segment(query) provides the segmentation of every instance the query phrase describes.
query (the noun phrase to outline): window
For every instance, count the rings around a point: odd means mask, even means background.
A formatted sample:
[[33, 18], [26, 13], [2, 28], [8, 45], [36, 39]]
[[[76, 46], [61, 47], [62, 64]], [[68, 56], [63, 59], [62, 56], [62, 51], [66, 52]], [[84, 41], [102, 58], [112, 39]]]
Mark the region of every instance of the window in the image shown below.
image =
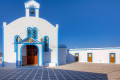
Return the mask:
[[20, 38], [18, 35], [16, 37], [15, 35], [14, 42], [14, 50], [16, 53], [17, 49], [17, 43], [15, 42], [19, 42]]
[[36, 40], [37, 36], [37, 28], [33, 28], [33, 38], [35, 38]]
[[32, 34], [32, 29], [30, 28], [29, 27], [27, 33], [30, 38]]
[[17, 35], [16, 37], [16, 42], [18, 42], [19, 41], [19, 37]]
[[37, 36], [38, 31], [37, 28], [34, 27], [33, 30], [30, 26], [27, 30], [27, 35], [28, 37], [32, 37], [36, 39], [38, 35]]
[[45, 36], [44, 39], [44, 51], [47, 52], [49, 51], [49, 40], [48, 36]]

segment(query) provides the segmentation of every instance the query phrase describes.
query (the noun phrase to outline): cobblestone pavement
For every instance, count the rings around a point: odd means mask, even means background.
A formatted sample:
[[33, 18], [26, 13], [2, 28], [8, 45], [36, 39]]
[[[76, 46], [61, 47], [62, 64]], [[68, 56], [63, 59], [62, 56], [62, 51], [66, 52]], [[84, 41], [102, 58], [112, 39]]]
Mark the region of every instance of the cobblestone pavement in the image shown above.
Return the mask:
[[78, 63], [72, 63], [65, 65], [64, 65], [57, 67], [50, 68], [40, 67], [27, 66], [14, 68], [4, 68], [0, 67], [0, 80], [120, 80], [120, 64], [105, 64], [89, 63], [82, 63], [76, 62]]

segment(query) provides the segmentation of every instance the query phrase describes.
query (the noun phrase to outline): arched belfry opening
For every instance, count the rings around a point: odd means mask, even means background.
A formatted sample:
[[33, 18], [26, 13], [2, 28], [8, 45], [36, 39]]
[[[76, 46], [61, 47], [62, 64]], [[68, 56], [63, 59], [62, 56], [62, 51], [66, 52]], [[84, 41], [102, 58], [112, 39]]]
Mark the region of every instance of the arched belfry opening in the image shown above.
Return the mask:
[[31, 6], [29, 10], [29, 15], [35, 17], [36, 12], [34, 6]]
[[37, 46], [33, 45], [26, 45], [22, 47], [22, 66], [30, 65], [34, 66], [38, 66], [38, 50]]

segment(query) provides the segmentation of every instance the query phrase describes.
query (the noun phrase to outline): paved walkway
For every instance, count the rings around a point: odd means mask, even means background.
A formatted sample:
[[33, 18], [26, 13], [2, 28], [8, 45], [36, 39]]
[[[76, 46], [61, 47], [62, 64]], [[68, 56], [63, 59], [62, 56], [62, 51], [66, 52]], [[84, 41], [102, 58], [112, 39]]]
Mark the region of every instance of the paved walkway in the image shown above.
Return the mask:
[[0, 68], [0, 80], [120, 80], [120, 63], [119, 65], [117, 64], [104, 64], [88, 63], [81, 63], [77, 62], [79, 63], [73, 63], [52, 68], [38, 67], [33, 67], [29, 66], [25, 67], [19, 67], [15, 69], [11, 68]]

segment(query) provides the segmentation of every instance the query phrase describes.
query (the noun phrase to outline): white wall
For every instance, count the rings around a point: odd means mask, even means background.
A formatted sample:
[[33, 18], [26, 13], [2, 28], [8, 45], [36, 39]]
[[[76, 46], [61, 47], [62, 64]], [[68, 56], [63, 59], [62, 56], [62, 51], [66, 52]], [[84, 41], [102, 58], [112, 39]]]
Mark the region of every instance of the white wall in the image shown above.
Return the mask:
[[91, 62], [96, 63], [110, 63], [109, 60], [110, 60], [109, 55], [109, 53], [115, 53], [116, 57], [116, 62], [114, 63], [119, 64], [120, 64], [120, 48], [104, 48], [96, 49], [98, 48], [94, 49], [96, 48], [92, 49], [91, 48], [89, 49], [77, 49], [79, 50], [71, 49], [69, 50], [67, 56], [67, 62], [74, 62], [74, 57], [75, 57], [74, 55], [75, 53], [79, 53], [79, 62], [88, 62], [87, 59], [87, 53], [92, 53], [92, 57], [93, 55], [92, 59], [93, 61]]
[[44, 52], [43, 56], [44, 64], [46, 63], [50, 63], [51, 61], [51, 53]]
[[59, 48], [59, 63], [60, 65], [65, 64], [66, 64], [66, 58], [67, 52], [67, 48]]

